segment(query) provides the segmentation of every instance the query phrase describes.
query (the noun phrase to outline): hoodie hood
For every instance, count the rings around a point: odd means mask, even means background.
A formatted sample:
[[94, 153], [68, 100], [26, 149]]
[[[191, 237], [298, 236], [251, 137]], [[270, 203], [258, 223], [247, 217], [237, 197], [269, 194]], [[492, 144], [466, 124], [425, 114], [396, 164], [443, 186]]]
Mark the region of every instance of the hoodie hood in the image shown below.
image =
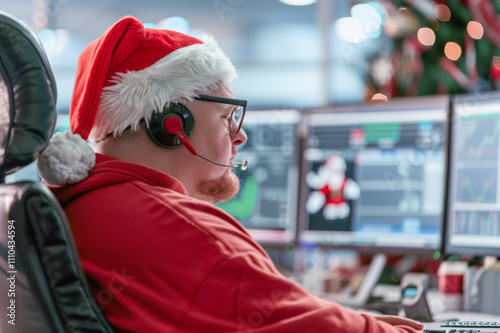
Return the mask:
[[168, 188], [181, 194], [187, 195], [187, 191], [181, 183], [173, 177], [145, 166], [127, 162], [104, 155], [96, 153], [96, 165], [90, 173], [88, 177], [79, 183], [61, 186], [62, 185], [55, 185], [45, 184], [54, 194], [63, 207], [72, 200], [79, 196], [94, 190], [104, 187], [132, 181], [140, 181], [152, 186], [158, 186]]

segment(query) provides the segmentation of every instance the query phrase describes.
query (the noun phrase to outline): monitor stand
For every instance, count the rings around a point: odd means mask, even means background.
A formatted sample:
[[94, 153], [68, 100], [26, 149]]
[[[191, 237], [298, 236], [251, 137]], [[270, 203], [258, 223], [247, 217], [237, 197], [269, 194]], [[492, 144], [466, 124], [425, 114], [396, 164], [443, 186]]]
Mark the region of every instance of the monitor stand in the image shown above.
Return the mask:
[[339, 294], [335, 294], [333, 300], [345, 306], [352, 307], [361, 307], [367, 304], [370, 298], [373, 289], [379, 281], [387, 261], [387, 256], [384, 254], [378, 253], [373, 256], [368, 269], [363, 280], [362, 284], [355, 295]]

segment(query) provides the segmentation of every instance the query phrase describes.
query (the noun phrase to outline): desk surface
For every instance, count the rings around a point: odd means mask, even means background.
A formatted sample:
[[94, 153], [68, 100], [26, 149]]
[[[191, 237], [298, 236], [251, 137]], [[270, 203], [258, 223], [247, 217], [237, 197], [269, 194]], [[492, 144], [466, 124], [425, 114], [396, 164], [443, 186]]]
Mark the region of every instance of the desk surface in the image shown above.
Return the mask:
[[[493, 321], [500, 322], [500, 316], [497, 315], [473, 312], [455, 311], [445, 311], [443, 304], [440, 300], [437, 290], [429, 290], [427, 297], [429, 307], [433, 316], [434, 322], [430, 323], [424, 323], [425, 329], [445, 329], [440, 326], [442, 322], [451, 320], [468, 321]], [[378, 297], [383, 296], [384, 300], [390, 302], [399, 301], [400, 293], [399, 286], [379, 285], [373, 289], [372, 295]], [[328, 295], [323, 295], [325, 299], [336, 302], [343, 303], [349, 307], [353, 307], [356, 311], [376, 315], [381, 314], [374, 311], [366, 311], [350, 304], [346, 300], [353, 297], [349, 297], [346, 295], [330, 294]], [[500, 332], [500, 328], [490, 329], [492, 328], [484, 328], [479, 331], [492, 332]], [[399, 314], [404, 316], [404, 311]]]

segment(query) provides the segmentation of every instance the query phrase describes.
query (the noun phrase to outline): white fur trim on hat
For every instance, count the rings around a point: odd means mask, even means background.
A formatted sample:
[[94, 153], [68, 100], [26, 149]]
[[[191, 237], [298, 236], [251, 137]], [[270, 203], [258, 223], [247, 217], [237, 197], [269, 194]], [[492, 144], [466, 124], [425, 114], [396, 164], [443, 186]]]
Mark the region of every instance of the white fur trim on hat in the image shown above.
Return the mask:
[[112, 79], [115, 84], [105, 87], [101, 97], [93, 128], [89, 136], [89, 140], [96, 141], [111, 133], [118, 136], [130, 125], [133, 131], [139, 129], [141, 119], [145, 119], [149, 123], [152, 113], [162, 109], [167, 103], [191, 100], [198, 94], [206, 94], [226, 83], [231, 83], [237, 76], [235, 68], [227, 57], [220, 49], [216, 41], [210, 36], [203, 36], [203, 44], [195, 44], [175, 50], [149, 67], [139, 71], [129, 71], [125, 73], [119, 73]]
[[83, 140], [79, 134], [73, 134], [68, 130], [62, 133], [56, 133], [51, 139], [48, 146], [39, 156], [37, 160], [37, 166], [40, 174], [47, 183], [60, 185], [76, 183], [86, 178], [95, 165], [95, 154], [90, 146]]

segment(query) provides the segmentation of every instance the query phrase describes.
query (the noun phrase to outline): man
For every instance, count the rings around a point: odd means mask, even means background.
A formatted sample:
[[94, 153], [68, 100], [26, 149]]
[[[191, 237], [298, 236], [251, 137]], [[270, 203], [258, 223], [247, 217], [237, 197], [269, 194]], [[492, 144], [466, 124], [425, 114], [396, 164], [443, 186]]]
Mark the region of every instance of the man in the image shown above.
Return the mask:
[[[211, 38], [203, 41], [171, 31], [146, 29], [134, 18], [126, 16], [85, 49], [79, 59], [76, 81], [71, 107], [71, 132], [57, 135], [39, 159], [40, 172], [65, 209], [91, 290], [102, 310], [117, 332], [414, 332], [423, 325], [398, 317], [374, 317], [351, 312], [338, 305], [318, 299], [281, 275], [261, 247], [255, 243], [241, 225], [212, 204], [232, 198], [238, 191], [238, 179], [231, 171], [238, 147], [247, 139], [241, 128], [247, 102], [236, 100], [230, 84], [237, 75], [231, 63]], [[95, 155], [81, 138], [95, 141]]]

